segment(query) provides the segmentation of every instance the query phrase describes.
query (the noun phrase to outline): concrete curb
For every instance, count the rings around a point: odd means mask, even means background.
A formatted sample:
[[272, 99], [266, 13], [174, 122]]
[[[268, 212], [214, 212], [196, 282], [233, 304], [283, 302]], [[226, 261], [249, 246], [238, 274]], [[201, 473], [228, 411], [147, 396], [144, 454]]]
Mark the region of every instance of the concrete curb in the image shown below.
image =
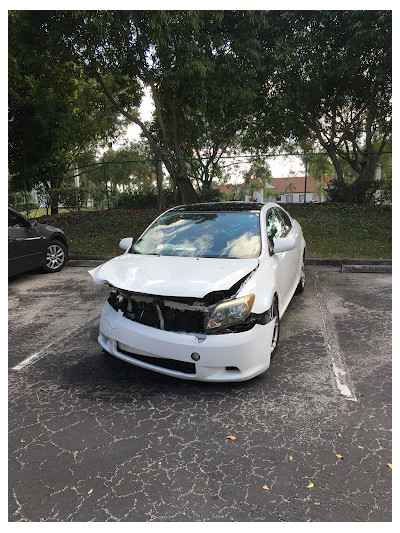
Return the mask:
[[339, 266], [346, 265], [392, 265], [392, 259], [381, 259], [359, 258], [306, 258], [306, 264], [311, 265]]
[[379, 273], [392, 274], [392, 265], [380, 264], [382, 265], [367, 265], [369, 264], [361, 265], [360, 264], [354, 265], [347, 265], [341, 264], [341, 272], [346, 273]]
[[94, 255], [75, 253], [69, 253], [69, 259], [72, 260], [95, 260], [106, 261], [118, 256], [121, 254], [115, 255]]

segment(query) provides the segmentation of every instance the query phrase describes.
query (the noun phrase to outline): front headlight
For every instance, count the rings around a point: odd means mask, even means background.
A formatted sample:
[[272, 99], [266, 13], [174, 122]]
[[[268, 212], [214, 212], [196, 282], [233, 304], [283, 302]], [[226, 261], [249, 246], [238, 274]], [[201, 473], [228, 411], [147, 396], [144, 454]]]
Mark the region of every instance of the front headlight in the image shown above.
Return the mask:
[[249, 295], [245, 296], [222, 303], [217, 306], [210, 315], [207, 326], [207, 332], [213, 332], [217, 330], [224, 329], [231, 325], [239, 323], [245, 320], [250, 314], [255, 298], [254, 293]]

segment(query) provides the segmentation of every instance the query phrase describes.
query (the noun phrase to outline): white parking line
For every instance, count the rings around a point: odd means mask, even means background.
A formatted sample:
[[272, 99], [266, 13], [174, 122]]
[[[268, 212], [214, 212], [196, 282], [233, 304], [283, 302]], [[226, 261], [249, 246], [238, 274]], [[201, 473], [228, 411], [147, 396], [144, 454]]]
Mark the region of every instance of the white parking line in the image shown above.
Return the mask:
[[101, 314], [97, 314], [91, 318], [83, 324], [77, 327], [71, 331], [67, 334], [48, 345], [37, 352], [31, 355], [24, 360], [20, 363], [13, 367], [12, 366], [12, 370], [20, 371], [24, 369], [28, 366], [34, 363], [40, 359], [48, 353], [54, 346], [66, 341], [70, 338], [74, 336], [80, 331], [86, 328], [90, 324], [96, 320], [98, 320]]
[[353, 392], [354, 388], [349, 375], [346, 369], [342, 356], [334, 324], [331, 314], [329, 311], [325, 297], [324, 297], [318, 273], [314, 271], [314, 281], [322, 319], [323, 329], [327, 350], [330, 356], [332, 369], [334, 374], [336, 385], [341, 395], [342, 395], [348, 400], [357, 402], [357, 398]]

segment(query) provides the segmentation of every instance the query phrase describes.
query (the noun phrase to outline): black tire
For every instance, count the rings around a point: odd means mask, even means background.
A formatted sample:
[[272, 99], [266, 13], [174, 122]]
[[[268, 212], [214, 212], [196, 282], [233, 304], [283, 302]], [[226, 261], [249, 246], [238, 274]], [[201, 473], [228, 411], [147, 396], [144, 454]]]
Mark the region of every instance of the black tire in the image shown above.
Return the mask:
[[276, 352], [279, 340], [280, 328], [280, 320], [278, 303], [278, 299], [275, 297], [273, 305], [271, 310], [272, 316], [272, 320], [276, 320], [275, 321], [272, 340], [271, 347], [271, 356], [270, 354], [271, 359], [273, 358]]
[[303, 259], [301, 273], [298, 285], [297, 284], [296, 293], [298, 294], [303, 292], [305, 287], [305, 258], [303, 255]]
[[58, 240], [53, 240], [49, 242], [46, 250], [46, 254], [44, 262], [41, 268], [43, 272], [47, 273], [51, 273], [58, 272], [64, 267], [68, 259], [68, 250], [65, 244]]

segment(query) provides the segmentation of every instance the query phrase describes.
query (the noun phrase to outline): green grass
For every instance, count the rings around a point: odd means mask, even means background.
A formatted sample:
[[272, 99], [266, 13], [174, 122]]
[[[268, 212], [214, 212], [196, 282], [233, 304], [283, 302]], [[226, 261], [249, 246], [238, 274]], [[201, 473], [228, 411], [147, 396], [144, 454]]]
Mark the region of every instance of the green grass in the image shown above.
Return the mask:
[[[286, 206], [288, 211], [302, 226], [307, 245], [307, 257], [358, 258], [391, 258], [391, 207], [367, 207], [337, 204], [319, 204], [299, 205], [291, 204]], [[63, 213], [52, 216], [43, 216], [38, 220], [64, 229], [69, 241], [70, 252], [85, 254], [118, 254], [122, 251], [117, 247], [122, 237], [133, 237], [135, 240], [159, 213], [158, 209], [114, 209], [107, 211], [87, 211]]]
[[301, 224], [306, 241], [308, 257], [357, 258], [391, 258], [392, 254], [391, 240], [392, 220], [392, 210], [390, 206], [376, 207], [346, 205], [340, 204], [326, 204], [295, 205], [287, 205], [288, 212]]
[[77, 253], [98, 255], [105, 254], [118, 254], [123, 253], [118, 245], [121, 238], [128, 237], [138, 238], [140, 235], [159, 213], [158, 209], [143, 209], [139, 210], [129, 209], [112, 209], [103, 211], [86, 211], [63, 213], [41, 217], [38, 221], [53, 225], [64, 230], [67, 235], [70, 253]]
[[[41, 207], [39, 208], [35, 208], [30, 210], [29, 213], [29, 218], [38, 218], [46, 215], [46, 208]], [[59, 208], [59, 213], [64, 213], [71, 212], [68, 210], [63, 208]], [[85, 208], [82, 210], [87, 211], [91, 211], [95, 209], [93, 208]], [[21, 213], [25, 216], [27, 215], [26, 210], [22, 210]]]

